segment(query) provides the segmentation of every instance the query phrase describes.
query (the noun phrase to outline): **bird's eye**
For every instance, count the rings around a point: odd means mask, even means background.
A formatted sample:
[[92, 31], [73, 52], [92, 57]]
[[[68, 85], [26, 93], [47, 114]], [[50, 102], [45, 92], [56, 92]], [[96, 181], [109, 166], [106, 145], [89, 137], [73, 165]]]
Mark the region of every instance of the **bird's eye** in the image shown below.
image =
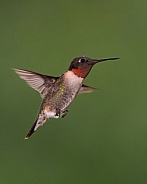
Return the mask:
[[84, 63], [85, 61], [85, 59], [83, 57], [80, 61], [82, 62], [80, 63]]

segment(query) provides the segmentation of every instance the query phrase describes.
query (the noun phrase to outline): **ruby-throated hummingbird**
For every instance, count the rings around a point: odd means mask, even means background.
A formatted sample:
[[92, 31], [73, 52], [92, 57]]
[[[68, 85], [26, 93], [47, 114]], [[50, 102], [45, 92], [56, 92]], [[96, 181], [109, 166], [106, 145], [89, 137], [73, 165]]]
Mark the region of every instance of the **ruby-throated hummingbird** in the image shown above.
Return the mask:
[[33, 125], [28, 133], [25, 138], [26, 139], [27, 139], [41, 126], [49, 119], [54, 118], [58, 118], [63, 117], [67, 114], [69, 106], [76, 96], [81, 93], [87, 93], [93, 91], [95, 88], [88, 86], [84, 85], [83, 82], [86, 77], [89, 73], [91, 69], [95, 64], [103, 61], [120, 59], [118, 58], [111, 58], [95, 59], [91, 59], [87, 57], [76, 57], [78, 58], [74, 58], [69, 67], [67, 71], [60, 76], [58, 77], [50, 76], [41, 74], [27, 70], [18, 69], [14, 69], [17, 74], [29, 84], [29, 85], [40, 93], [43, 99], [36, 119]]

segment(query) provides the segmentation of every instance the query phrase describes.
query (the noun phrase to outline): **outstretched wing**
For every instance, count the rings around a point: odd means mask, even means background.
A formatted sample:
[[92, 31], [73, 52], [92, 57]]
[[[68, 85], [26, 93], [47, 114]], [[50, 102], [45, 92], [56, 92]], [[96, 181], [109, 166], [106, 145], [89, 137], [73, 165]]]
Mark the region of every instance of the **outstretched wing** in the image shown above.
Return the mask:
[[25, 80], [28, 84], [29, 86], [38, 91], [41, 95], [43, 97], [47, 94], [49, 87], [54, 83], [55, 83], [58, 78], [58, 77], [49, 76], [41, 74], [27, 70], [19, 69], [14, 69], [14, 71], [18, 74], [20, 78]]
[[96, 88], [88, 86], [83, 84], [79, 91], [79, 94], [82, 94], [91, 92], [95, 90], [96, 90]]

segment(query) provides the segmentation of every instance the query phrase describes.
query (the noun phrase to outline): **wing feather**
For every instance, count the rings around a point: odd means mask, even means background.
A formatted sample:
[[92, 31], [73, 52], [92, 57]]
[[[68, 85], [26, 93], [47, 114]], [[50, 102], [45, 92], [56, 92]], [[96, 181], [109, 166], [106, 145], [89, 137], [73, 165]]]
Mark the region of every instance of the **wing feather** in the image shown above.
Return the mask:
[[96, 88], [88, 86], [83, 84], [79, 91], [79, 94], [89, 93], [95, 90], [96, 90]]
[[54, 83], [55, 83], [58, 78], [58, 77], [49, 76], [41, 74], [34, 72], [28, 70], [18, 69], [15, 68], [14, 70], [19, 76], [19, 77], [27, 82], [29, 86], [36, 90], [44, 97], [46, 94], [50, 86]]

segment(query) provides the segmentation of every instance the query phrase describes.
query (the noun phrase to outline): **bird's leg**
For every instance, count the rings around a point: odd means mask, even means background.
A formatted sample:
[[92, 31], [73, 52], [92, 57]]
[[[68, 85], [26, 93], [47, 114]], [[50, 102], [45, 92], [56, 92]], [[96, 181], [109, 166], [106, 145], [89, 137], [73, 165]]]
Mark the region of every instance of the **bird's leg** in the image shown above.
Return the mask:
[[61, 118], [65, 117], [68, 111], [66, 108], [64, 111], [60, 111], [59, 109], [56, 109], [56, 113], [55, 117], [58, 118], [60, 117]]
[[60, 113], [60, 117], [62, 118], [65, 117], [68, 112], [67, 108], [66, 110], [65, 110]]
[[54, 118], [59, 118], [60, 116], [60, 110], [58, 109], [56, 109], [56, 113]]

